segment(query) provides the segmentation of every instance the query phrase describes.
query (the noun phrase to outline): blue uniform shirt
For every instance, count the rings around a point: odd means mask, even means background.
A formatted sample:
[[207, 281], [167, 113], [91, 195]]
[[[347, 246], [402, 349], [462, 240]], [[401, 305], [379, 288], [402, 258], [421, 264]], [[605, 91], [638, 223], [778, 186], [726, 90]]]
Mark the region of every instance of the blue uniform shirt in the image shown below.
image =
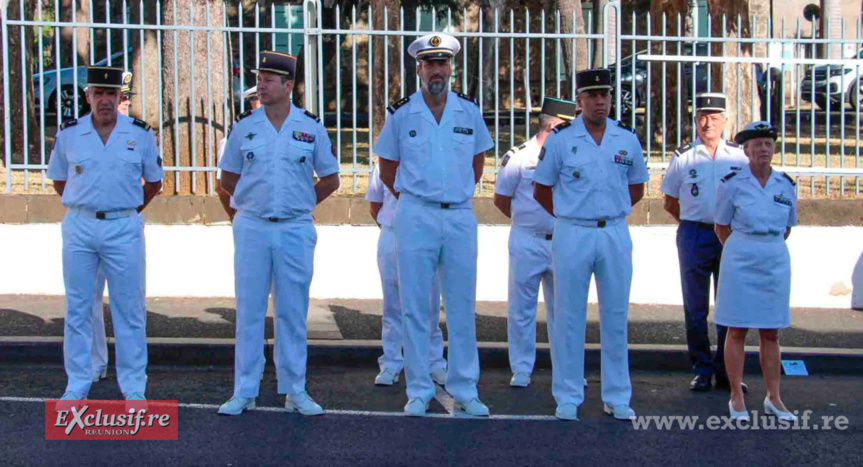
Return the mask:
[[97, 211], [117, 211], [137, 208], [143, 204], [142, 178], [147, 182], [162, 181], [163, 173], [153, 134], [145, 123], [118, 113], [116, 124], [105, 145], [93, 126], [90, 114], [64, 124], [57, 134], [48, 167], [47, 175], [51, 180], [67, 181], [61, 200], [64, 206]]
[[673, 155], [661, 187], [662, 192], [679, 200], [681, 220], [708, 223], [714, 223], [716, 200], [715, 194], [722, 178], [730, 172], [740, 170], [748, 165], [749, 161], [740, 146], [732, 142], [720, 141], [715, 157], [711, 157], [700, 140], [696, 139], [694, 143], [685, 145], [677, 149]]
[[747, 165], [743, 170], [729, 174], [722, 181], [717, 191], [716, 212], [715, 223], [723, 225], [731, 225], [733, 230], [751, 234], [783, 234], [787, 228], [797, 225], [797, 201], [795, 188], [790, 178], [783, 173], [773, 169], [766, 185], [762, 187]]
[[382, 203], [382, 206], [378, 213], [377, 222], [383, 226], [392, 228], [395, 215], [395, 210], [397, 203], [397, 199], [383, 183], [380, 178], [379, 173], [379, 165], [376, 164], [370, 176], [370, 180], [365, 199], [370, 202]]
[[219, 168], [223, 170], [241, 175], [234, 192], [233, 198], [238, 210], [260, 217], [292, 218], [310, 214], [316, 206], [316, 195], [314, 189], [314, 174], [322, 178], [339, 172], [339, 164], [332, 150], [331, 143], [326, 130], [317, 118], [292, 104], [290, 113], [280, 129], [275, 129], [268, 119], [263, 107], [254, 111], [237, 121], [231, 130]]
[[524, 144], [507, 152], [501, 161], [501, 165], [496, 182], [495, 193], [512, 198], [511, 208], [512, 226], [522, 227], [538, 233], [553, 233], [554, 218], [533, 198], [534, 184], [534, 177], [541, 148], [535, 136]]
[[555, 215], [560, 217], [587, 220], [613, 219], [623, 217], [632, 212], [628, 186], [649, 181], [649, 175], [644, 160], [640, 143], [635, 134], [608, 118], [601, 144], [597, 145], [586, 129], [581, 116], [571, 123], [558, 126], [546, 140], [534, 177], [536, 183], [554, 187], [553, 196]]
[[477, 104], [449, 90], [440, 125], [435, 119], [425, 102], [420, 90], [407, 99], [390, 107], [391, 114], [384, 126], [374, 147], [374, 153], [385, 159], [399, 162], [395, 185], [396, 190], [430, 202], [449, 203], [460, 203], [468, 201], [474, 194], [476, 184], [473, 169], [473, 157], [494, 147], [493, 142]]

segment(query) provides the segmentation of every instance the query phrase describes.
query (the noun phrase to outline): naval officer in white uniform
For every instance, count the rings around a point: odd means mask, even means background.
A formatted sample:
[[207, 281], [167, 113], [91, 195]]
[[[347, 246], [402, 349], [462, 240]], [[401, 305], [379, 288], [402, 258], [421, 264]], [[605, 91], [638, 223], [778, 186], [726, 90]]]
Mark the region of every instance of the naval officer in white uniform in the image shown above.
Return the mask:
[[711, 275], [715, 286], [718, 279], [722, 246], [714, 231], [716, 190], [722, 178], [730, 172], [740, 170], [749, 163], [739, 144], [721, 139], [726, 123], [726, 97], [718, 93], [703, 93], [696, 96], [696, 125], [697, 138], [691, 143], [681, 146], [674, 152], [661, 187], [664, 197], [665, 209], [680, 223], [676, 238], [683, 296], [686, 333], [689, 357], [695, 376], [689, 385], [692, 391], [708, 391], [711, 387], [711, 379], [715, 378], [717, 388], [728, 390], [729, 386], [723, 356], [727, 329], [719, 324], [716, 328], [717, 352], [712, 356], [708, 328]]
[[306, 371], [307, 349], [306, 321], [315, 247], [317, 239], [311, 213], [315, 206], [337, 190], [339, 166], [326, 130], [318, 117], [293, 105], [289, 97], [294, 84], [296, 57], [282, 53], [262, 51], [258, 68], [257, 91], [263, 108], [242, 114], [232, 128], [220, 166], [222, 173], [221, 187], [234, 198], [238, 210], [233, 222], [235, 283], [237, 299], [237, 317], [234, 395], [218, 409], [220, 414], [237, 415], [255, 406], [265, 359], [263, 348], [265, 315], [271, 287], [274, 292], [275, 312], [278, 393], [286, 395], [285, 408], [306, 415], [320, 415], [324, 411], [306, 392]]
[[797, 201], [794, 181], [787, 175], [771, 168], [778, 131], [767, 122], [754, 122], [746, 126], [734, 139], [743, 146], [750, 163], [742, 170], [724, 176], [717, 192], [715, 221], [717, 235], [724, 245], [719, 278], [715, 317], [716, 324], [729, 327], [725, 345], [726, 366], [731, 386], [731, 397], [728, 405], [731, 418], [748, 419], [742, 383], [745, 337], [749, 329], [758, 329], [760, 341], [760, 362], [767, 389], [767, 396], [763, 402], [764, 411], [786, 421], [794, 422], [797, 416], [786, 408], [780, 396], [781, 358], [778, 336], [779, 329], [790, 327], [790, 289], [791, 273], [789, 252], [786, 241], [797, 221]]
[[554, 280], [551, 249], [555, 219], [537, 203], [533, 196], [534, 174], [543, 145], [555, 126], [575, 118], [576, 102], [546, 97], [539, 118], [540, 131], [525, 143], [507, 152], [502, 159], [496, 183], [494, 203], [503, 214], [513, 220], [509, 241], [508, 317], [507, 325], [510, 368], [513, 374], [510, 383], [512, 387], [529, 387], [536, 356], [536, 319], [539, 288], [542, 284], [546, 310], [548, 334], [550, 339], [554, 312]]
[[120, 104], [123, 69], [110, 67], [89, 67], [87, 99], [93, 112], [78, 119], [65, 122], [56, 137], [47, 173], [67, 210], [63, 223], [63, 263], [66, 292], [66, 315], [64, 335], [64, 358], [68, 381], [62, 400], [84, 400], [99, 369], [94, 364], [94, 302], [96, 298], [97, 270], [104, 271], [110, 291], [110, 305], [114, 328], [118, 384], [126, 400], [141, 400], [145, 399], [147, 355], [146, 331], [144, 229], [141, 212], [161, 189], [163, 173], [153, 134], [146, 122], [121, 115], [116, 108]]
[[611, 102], [611, 81], [609, 70], [586, 70], [577, 75], [577, 99], [583, 113], [570, 124], [565, 123], [557, 127], [544, 146], [534, 177], [536, 200], [550, 213], [556, 216], [552, 251], [555, 270], [555, 316], [551, 338], [553, 372], [552, 391], [557, 403], [556, 417], [565, 420], [577, 420], [577, 409], [584, 399], [584, 347], [588, 291], [592, 275], [595, 279], [599, 301], [602, 373], [601, 388], [604, 411], [618, 419], [629, 420], [636, 416], [630, 406], [631, 386], [629, 377], [627, 331], [629, 296], [632, 274], [632, 245], [626, 218], [643, 195], [644, 185], [649, 179], [640, 143], [633, 132], [622, 124], [608, 118]]
[[483, 173], [484, 153], [494, 146], [478, 105], [470, 98], [448, 90], [451, 73], [451, 59], [460, 49], [459, 41], [444, 34], [430, 34], [413, 41], [408, 52], [417, 59], [416, 69], [423, 86], [414, 94], [390, 106], [390, 115], [374, 146], [376, 154], [380, 156], [381, 178], [393, 194], [399, 196], [394, 223], [397, 249], [399, 282], [404, 321], [404, 351], [408, 401], [404, 411], [410, 416], [423, 416], [435, 391], [429, 369], [430, 314], [438, 312], [432, 309], [430, 298], [438, 269], [440, 273], [449, 340], [448, 369], [446, 389], [456, 401], [455, 409], [470, 416], [488, 416], [488, 409], [478, 398], [479, 363], [474, 316], [475, 307], [477, 244], [477, 224], [471, 201], [476, 185]]
[[[377, 250], [377, 261], [383, 289], [382, 342], [383, 354], [378, 360], [380, 372], [375, 379], [375, 385], [390, 386], [396, 383], [404, 366], [402, 329], [403, 322], [399, 291], [395, 236], [393, 229], [393, 221], [398, 200], [380, 180], [379, 164], [374, 167], [365, 199], [370, 202], [370, 213], [381, 230]], [[429, 316], [431, 333], [429, 362], [432, 380], [442, 386], [446, 384], [447, 370], [444, 352], [443, 335], [439, 325], [440, 293], [439, 275], [437, 274], [430, 299], [432, 312]]]

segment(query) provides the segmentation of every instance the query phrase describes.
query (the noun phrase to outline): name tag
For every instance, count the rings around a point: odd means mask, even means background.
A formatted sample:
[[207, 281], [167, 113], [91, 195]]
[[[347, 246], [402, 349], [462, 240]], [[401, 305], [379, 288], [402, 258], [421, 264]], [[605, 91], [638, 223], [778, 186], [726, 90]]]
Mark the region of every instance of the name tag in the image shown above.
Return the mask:
[[315, 136], [308, 133], [297, 131], [293, 131], [293, 139], [301, 142], [310, 143], [315, 143]]
[[458, 134], [467, 135], [473, 135], [473, 129], [469, 128], [458, 127], [454, 127], [454, 133]]
[[775, 195], [774, 198], [774, 202], [780, 204], [790, 207], [792, 206], [792, 200], [784, 197], [780, 195]]
[[615, 163], [621, 165], [627, 166], [629, 167], [633, 166], [633, 159], [630, 157], [626, 157], [620, 154], [616, 155], [615, 154], [614, 161]]

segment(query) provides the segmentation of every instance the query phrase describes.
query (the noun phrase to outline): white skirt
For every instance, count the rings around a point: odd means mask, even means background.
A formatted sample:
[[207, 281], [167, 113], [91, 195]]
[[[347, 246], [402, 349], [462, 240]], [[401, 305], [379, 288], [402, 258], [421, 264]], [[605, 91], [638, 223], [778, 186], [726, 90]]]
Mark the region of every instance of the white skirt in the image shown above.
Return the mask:
[[777, 329], [790, 327], [790, 281], [791, 277], [789, 252], [783, 236], [759, 236], [733, 232], [727, 240], [722, 253], [714, 320], [716, 324], [730, 327], [760, 329]]

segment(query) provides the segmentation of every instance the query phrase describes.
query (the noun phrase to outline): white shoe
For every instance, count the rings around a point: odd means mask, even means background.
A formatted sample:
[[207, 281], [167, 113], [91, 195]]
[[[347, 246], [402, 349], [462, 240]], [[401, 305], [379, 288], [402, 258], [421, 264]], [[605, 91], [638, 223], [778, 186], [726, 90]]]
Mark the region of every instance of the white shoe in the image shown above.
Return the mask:
[[768, 395], [764, 401], [764, 410], [766, 414], [776, 416], [777, 419], [792, 422], [798, 421], [798, 417], [789, 411], [783, 411], [777, 408], [770, 400]]
[[588, 386], [588, 381], [585, 377], [584, 380], [584, 385], [583, 385], [586, 389]]
[[314, 402], [306, 392], [302, 392], [294, 395], [286, 395], [285, 408], [291, 411], [295, 411], [306, 416], [312, 416], [323, 415], [325, 411], [320, 405]]
[[380, 386], [391, 386], [399, 382], [399, 373], [395, 372], [390, 369], [384, 369], [375, 377], [374, 384]]
[[102, 379], [105, 379], [107, 376], [107, 368], [102, 368], [101, 371], [95, 371], [93, 375], [92, 382], [98, 382]]
[[529, 386], [531, 379], [529, 373], [522, 372], [518, 372], [513, 375], [510, 382], [510, 387], [518, 387], [525, 388]]
[[733, 404], [730, 399], [728, 405], [730, 414], [730, 418], [735, 419], [750, 421], [750, 417], [748, 412], [745, 407], [742, 411], [738, 411], [734, 409]]
[[558, 406], [555, 413], [555, 417], [561, 420], [572, 421], [578, 421], [577, 413], [578, 405], [571, 403], [565, 403]]
[[424, 417], [428, 408], [429, 402], [425, 401], [418, 397], [416, 398], [411, 398], [405, 406], [404, 411], [405, 415], [411, 417]]
[[454, 406], [454, 410], [473, 417], [489, 417], [489, 408], [478, 399], [475, 398], [465, 402], [457, 402]]
[[71, 392], [65, 392], [61, 397], [59, 400], [84, 400], [88, 399], [86, 394], [82, 394]]
[[220, 406], [218, 410], [218, 414], [225, 415], [240, 415], [243, 411], [256, 408], [255, 398], [250, 398], [232, 397], [230, 400]]
[[143, 394], [139, 392], [134, 392], [136, 393], [131, 393], [127, 395], [124, 395], [125, 400], [130, 401], [142, 401], [146, 400]]
[[446, 370], [441, 368], [431, 371], [431, 377], [434, 382], [435, 383], [441, 386], [445, 386], [447, 381], [448, 375]]
[[608, 404], [604, 404], [603, 410], [605, 414], [612, 415], [615, 419], [622, 420], [632, 420], [636, 418], [636, 415], [634, 411], [630, 406], [626, 405], [609, 406]]

